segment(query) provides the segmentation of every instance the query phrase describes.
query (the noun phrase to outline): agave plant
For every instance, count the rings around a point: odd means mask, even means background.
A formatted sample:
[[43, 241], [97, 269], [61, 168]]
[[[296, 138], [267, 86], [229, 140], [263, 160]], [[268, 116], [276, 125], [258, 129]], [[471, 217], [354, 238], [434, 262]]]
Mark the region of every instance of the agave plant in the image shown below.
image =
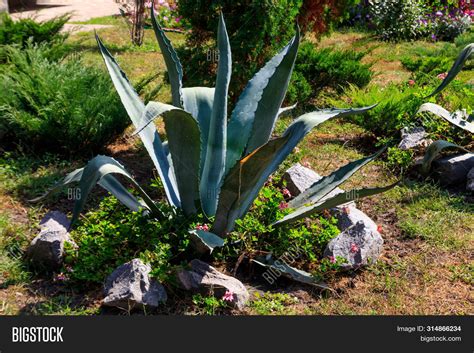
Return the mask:
[[[220, 56], [215, 87], [183, 87], [183, 69], [174, 48], [157, 21], [152, 7], [152, 24], [167, 68], [172, 94], [172, 105], [158, 102], [143, 103], [126, 76], [100, 39], [96, 36], [99, 48], [117, 91], [136, 129], [160, 176], [169, 204], [187, 216], [202, 213], [209, 218], [214, 218], [211, 233], [200, 230], [192, 232], [210, 249], [223, 244], [223, 237], [234, 228], [235, 221], [246, 214], [263, 185], [295, 147], [313, 128], [329, 119], [364, 112], [372, 108], [320, 110], [302, 115], [289, 126], [280, 138], [271, 138], [278, 116], [290, 108], [281, 108], [294, 66], [300, 39], [299, 30], [289, 43], [277, 54], [250, 80], [228, 118], [228, 90], [232, 67], [230, 45], [222, 13], [219, 21], [217, 42]], [[107, 190], [132, 210], [144, 209], [151, 217], [160, 218], [165, 217], [158, 206], [133, 179], [123, 166], [111, 157], [96, 156], [83, 168], [75, 170], [53, 188], [55, 190], [77, 181], [82, 195], [75, 205], [72, 222], [76, 220], [86, 201], [87, 196], [96, 183]], [[315, 212], [342, 204], [354, 199], [382, 192], [394, 186], [369, 189], [355, 190], [329, 198], [328, 194], [358, 170], [379, 155], [380, 151], [372, 156], [351, 162], [316, 183], [292, 202], [295, 211], [276, 223], [279, 225], [305, 217]], [[115, 178], [114, 174], [122, 175], [134, 186], [142, 200], [132, 194]], [[163, 118], [167, 141], [162, 141], [153, 122], [158, 116]]]

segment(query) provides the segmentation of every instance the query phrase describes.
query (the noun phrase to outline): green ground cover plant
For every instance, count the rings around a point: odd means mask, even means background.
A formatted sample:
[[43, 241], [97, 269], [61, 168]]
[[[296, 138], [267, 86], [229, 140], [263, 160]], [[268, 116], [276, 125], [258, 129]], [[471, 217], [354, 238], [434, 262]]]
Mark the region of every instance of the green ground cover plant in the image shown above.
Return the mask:
[[313, 43], [309, 42], [303, 42], [300, 46], [287, 96], [287, 100], [291, 103], [302, 102], [316, 98], [323, 89], [332, 89], [339, 93], [346, 87], [351, 84], [357, 87], [364, 87], [369, 83], [373, 75], [370, 69], [370, 64], [362, 64], [361, 59], [367, 54], [363, 52], [340, 50], [327, 48], [317, 49]]
[[0, 89], [2, 93], [0, 100], [0, 132], [3, 147], [10, 147], [15, 144], [20, 144], [26, 149], [33, 149], [40, 151], [56, 152], [64, 155], [85, 154], [98, 151], [125, 129], [128, 123], [125, 111], [121, 105], [109, 79], [104, 72], [96, 68], [86, 66], [78, 56], [71, 56], [59, 60], [51, 57], [51, 47], [43, 45], [31, 45], [23, 49], [11, 46], [1, 48], [6, 58], [6, 63], [0, 67]]
[[31, 18], [25, 18], [15, 21], [6, 13], [0, 13], [0, 45], [10, 45], [15, 44], [25, 48], [29, 42], [38, 43], [62, 43], [67, 38], [67, 34], [61, 33], [62, 29], [70, 17], [66, 15], [42, 22], [38, 22]]

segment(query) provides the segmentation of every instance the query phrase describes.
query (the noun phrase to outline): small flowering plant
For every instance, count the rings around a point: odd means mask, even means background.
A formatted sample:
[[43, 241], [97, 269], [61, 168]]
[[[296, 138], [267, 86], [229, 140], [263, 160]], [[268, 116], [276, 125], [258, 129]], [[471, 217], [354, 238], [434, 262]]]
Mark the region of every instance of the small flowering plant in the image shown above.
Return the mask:
[[223, 294], [222, 300], [229, 302], [233, 302], [234, 300], [234, 295], [232, 291], [227, 290], [224, 295]]
[[137, 11], [142, 12], [142, 25], [146, 27], [151, 27], [150, 12], [152, 6], [154, 6], [155, 12], [161, 24], [166, 28], [170, 28], [174, 29], [183, 27], [184, 22], [181, 16], [178, 15], [178, 0], [157, 0], [153, 1], [147, 0], [116, 0], [120, 7], [122, 14], [127, 17], [128, 20], [134, 27], [137, 16]]
[[[166, 28], [182, 28], [184, 22], [182, 16], [178, 16], [178, 1], [164, 0], [156, 0], [154, 5], [155, 12], [158, 18], [160, 23]], [[150, 10], [153, 5], [153, 1], [146, 1], [145, 6], [148, 10], [146, 16], [146, 21], [149, 22]]]

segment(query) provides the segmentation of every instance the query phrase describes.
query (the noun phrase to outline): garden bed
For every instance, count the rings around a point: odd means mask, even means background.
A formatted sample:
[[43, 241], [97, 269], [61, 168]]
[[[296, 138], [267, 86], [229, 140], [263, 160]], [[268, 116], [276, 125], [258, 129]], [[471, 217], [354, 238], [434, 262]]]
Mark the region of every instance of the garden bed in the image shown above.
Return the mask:
[[[380, 228], [384, 243], [384, 250], [378, 262], [363, 269], [346, 272], [328, 270], [322, 274], [331, 292], [281, 279], [275, 285], [269, 285], [262, 277], [262, 269], [248, 261], [251, 253], [239, 260], [239, 256], [230, 257], [224, 262], [222, 257], [207, 258], [221, 272], [235, 276], [245, 284], [252, 296], [245, 310], [231, 309], [223, 303], [167, 286], [168, 302], [152, 313], [171, 314], [261, 314], [469, 314], [472, 310], [472, 259], [474, 224], [474, 208], [471, 195], [464, 192], [451, 193], [434, 182], [412, 179], [386, 193], [358, 201], [357, 206], [374, 220]], [[0, 211], [0, 260], [0, 296], [0, 314], [63, 314], [67, 315], [122, 314], [122, 310], [101, 308], [102, 287], [100, 283], [81, 283], [59, 276], [40, 276], [23, 264], [22, 252], [37, 233], [39, 220], [51, 209], [70, 213], [74, 203], [63, 194], [49, 199], [40, 205], [28, 202], [65, 174], [85, 164], [87, 157], [71, 159], [49, 155], [39, 155], [32, 150], [4, 154], [0, 161], [0, 199], [3, 207]], [[350, 118], [327, 122], [309, 134], [277, 172], [278, 176], [298, 161], [325, 176], [350, 161], [375, 153], [379, 140], [367, 126]], [[361, 62], [370, 63], [374, 75], [366, 90], [379, 90], [394, 83], [409, 87], [413, 73], [403, 66], [401, 58], [418, 58], [420, 51], [430, 51], [435, 58], [438, 49], [444, 46], [457, 54], [456, 44], [419, 41], [394, 45], [378, 41], [367, 33], [339, 31], [333, 33], [316, 45], [322, 47], [348, 49], [355, 46], [358, 51], [366, 52]], [[146, 30], [144, 43], [140, 48], [129, 44], [127, 27], [117, 19], [114, 28], [103, 29], [98, 32], [134, 83], [152, 74], [166, 70], [151, 30]], [[142, 186], [156, 178], [149, 158], [131, 129], [101, 151], [121, 162]], [[398, 167], [385, 158], [367, 165], [344, 185], [346, 189], [386, 185], [400, 178]], [[70, 37], [67, 42], [83, 54], [85, 65], [103, 68], [103, 63], [91, 33], [80, 33]], [[317, 107], [326, 106], [335, 101], [342, 103], [355, 100], [347, 91], [343, 94], [329, 90], [310, 103]], [[97, 190], [92, 193], [82, 220], [97, 212], [106, 192]], [[154, 100], [169, 102], [171, 97], [169, 85], [165, 83]], [[470, 67], [457, 78], [463, 84], [473, 84], [474, 76]], [[279, 134], [296, 116], [290, 115], [280, 120], [276, 129]], [[168, 33], [174, 46], [184, 42], [184, 35], [177, 33]], [[151, 193], [157, 198], [164, 198], [162, 191], [150, 188]], [[450, 109], [457, 109], [464, 101], [457, 101]], [[163, 82], [160, 75], [153, 83]], [[148, 86], [142, 95], [150, 91]], [[239, 266], [234, 274], [237, 261]]]

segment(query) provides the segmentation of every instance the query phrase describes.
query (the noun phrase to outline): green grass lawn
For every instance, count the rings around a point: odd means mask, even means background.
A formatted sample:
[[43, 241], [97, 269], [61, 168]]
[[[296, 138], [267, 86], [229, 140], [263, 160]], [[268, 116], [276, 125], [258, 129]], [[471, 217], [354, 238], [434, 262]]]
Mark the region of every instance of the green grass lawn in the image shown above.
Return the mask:
[[[472, 312], [472, 265], [470, 257], [473, 249], [474, 219], [474, 205], [463, 195], [453, 195], [433, 183], [409, 182], [385, 194], [363, 200], [358, 206], [383, 227], [385, 250], [379, 262], [351, 276], [339, 276], [330, 283], [339, 292], [338, 296], [302, 291], [293, 285], [267, 293], [255, 293], [246, 314], [464, 314]], [[32, 205], [27, 200], [42, 193], [54, 180], [81, 165], [84, 161], [64, 161], [52, 156], [36, 156], [32, 150], [3, 156], [0, 160], [0, 200], [4, 206], [0, 211], [0, 314], [30, 313], [35, 314], [88, 315], [100, 313], [100, 289], [88, 289], [79, 296], [75, 289], [49, 282], [38, 283], [22, 263], [20, 254], [37, 232], [37, 224], [41, 216], [51, 208], [70, 211], [73, 203], [64, 200], [64, 194], [55, 196], [43, 205]], [[373, 134], [346, 120], [328, 121], [311, 133], [283, 165], [283, 169], [298, 161], [307, 164], [324, 176], [346, 162], [371, 154], [376, 148]], [[410, 79], [410, 72], [402, 66], [400, 59], [407, 56], [436, 55], [443, 51], [454, 58], [460, 45], [443, 43], [420, 42], [389, 44], [374, 40], [369, 34], [350, 31], [333, 32], [315, 45], [367, 51], [364, 61], [372, 63], [375, 75], [370, 85], [383, 86], [389, 83], [402, 83]], [[115, 26], [97, 31], [134, 84], [147, 77], [158, 74], [141, 95], [151, 92], [157, 85], [162, 85], [154, 100], [170, 103], [170, 87], [163, 82], [165, 65], [152, 31], [146, 29], [144, 45], [140, 48], [130, 44], [127, 27], [121, 18], [104, 17], [92, 20], [83, 24], [106, 24]], [[399, 178], [384, 161], [378, 161], [365, 167], [342, 188], [386, 185]], [[105, 68], [96, 46], [93, 32], [73, 34], [67, 41], [84, 56], [86, 65], [96, 65]], [[109, 146], [108, 151], [112, 156], [130, 156], [129, 160], [134, 160], [138, 144], [127, 131], [127, 137]], [[196, 299], [178, 310], [185, 313], [206, 313], [219, 311], [215, 304]], [[176, 33], [169, 33], [170, 40], [177, 46], [184, 43], [184, 35]], [[474, 71], [466, 70], [459, 78], [463, 82], [474, 83]], [[286, 117], [277, 124], [276, 132], [281, 132], [295, 117]], [[140, 174], [140, 162], [128, 166], [125, 159], [124, 165], [134, 173]], [[48, 286], [56, 288], [53, 292]]]

